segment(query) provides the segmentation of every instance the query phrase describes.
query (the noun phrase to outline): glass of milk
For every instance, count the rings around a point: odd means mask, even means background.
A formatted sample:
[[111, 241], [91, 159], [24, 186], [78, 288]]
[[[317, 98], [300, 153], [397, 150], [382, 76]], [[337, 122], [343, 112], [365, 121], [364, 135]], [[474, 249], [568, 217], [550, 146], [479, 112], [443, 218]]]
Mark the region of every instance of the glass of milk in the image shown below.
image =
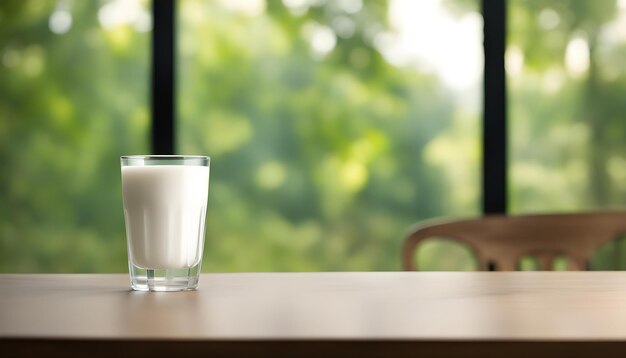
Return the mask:
[[205, 221], [209, 181], [210, 158], [205, 156], [178, 156], [151, 155], [147, 156], [121, 156], [122, 185], [131, 285], [133, 289], [144, 291], [179, 291], [196, 289], [199, 280], [205, 235]]

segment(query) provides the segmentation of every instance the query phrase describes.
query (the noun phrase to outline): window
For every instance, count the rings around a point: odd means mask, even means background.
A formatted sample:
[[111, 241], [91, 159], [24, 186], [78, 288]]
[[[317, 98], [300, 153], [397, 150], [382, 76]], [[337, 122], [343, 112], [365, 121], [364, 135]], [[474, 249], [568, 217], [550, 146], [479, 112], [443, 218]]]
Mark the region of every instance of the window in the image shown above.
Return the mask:
[[[176, 5], [176, 75], [175, 152], [211, 155], [212, 165], [204, 267], [205, 271], [399, 270], [399, 253], [404, 233], [412, 223], [426, 218], [478, 216], [484, 196], [480, 189], [482, 161], [482, 131], [483, 21], [478, 0], [244, 0], [177, 0]], [[127, 268], [118, 156], [150, 152], [149, 71], [150, 67], [151, 1], [142, 0], [71, 1], [67, 0], [8, 0], [0, 4], [0, 272], [120, 272]], [[508, 125], [508, 157], [495, 164], [508, 169], [508, 193], [496, 192], [512, 214], [622, 208], [626, 191], [624, 124], [626, 79], [621, 59], [626, 52], [626, 1], [576, 1], [507, 0], [507, 16], [506, 54], [494, 52], [486, 57], [506, 58]], [[423, 246], [418, 257], [425, 269], [469, 269], [476, 268], [466, 249], [437, 241]], [[622, 245], [619, 241], [600, 249], [592, 268], [621, 267]]]

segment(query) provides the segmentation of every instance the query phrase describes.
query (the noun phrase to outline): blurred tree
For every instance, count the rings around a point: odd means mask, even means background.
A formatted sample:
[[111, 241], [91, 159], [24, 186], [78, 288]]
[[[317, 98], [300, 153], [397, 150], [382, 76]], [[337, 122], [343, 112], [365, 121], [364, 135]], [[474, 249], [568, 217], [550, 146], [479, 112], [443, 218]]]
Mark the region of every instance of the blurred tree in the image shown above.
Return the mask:
[[[0, 2], [0, 164], [0, 272], [73, 272], [124, 271], [126, 266], [119, 172], [119, 155], [146, 151], [148, 124], [147, 99], [148, 77], [148, 34], [117, 20], [124, 19], [129, 9], [115, 9], [115, 2], [10, 0]], [[148, 16], [146, 6], [135, 3], [139, 15]], [[111, 27], [104, 30], [102, 21]]]
[[[523, 60], [523, 65], [511, 78], [511, 112], [513, 147], [513, 171], [521, 175], [513, 175], [513, 211], [582, 210], [596, 208], [621, 207], [626, 196], [626, 186], [621, 183], [625, 172], [621, 157], [624, 147], [624, 137], [618, 134], [624, 126], [621, 114], [626, 108], [626, 104], [619, 98], [626, 85], [626, 78], [616, 55], [625, 51], [624, 41], [615, 38], [620, 36], [616, 29], [617, 24], [624, 21], [624, 12], [618, 9], [615, 0], [589, 1], [510, 1], [509, 53], [509, 65]], [[537, 183], [553, 182], [542, 186]]]
[[[453, 96], [434, 75], [408, 67], [392, 66], [381, 53], [376, 43], [393, 32], [387, 21], [387, 1], [267, 2], [264, 10], [230, 7], [224, 3], [208, 1], [183, 1], [180, 13], [179, 50], [179, 151], [213, 156], [205, 265], [207, 270], [394, 270], [399, 268], [399, 253], [404, 231], [415, 221], [436, 216], [467, 215], [477, 213], [477, 161], [477, 151], [478, 113], [467, 116], [454, 108]], [[453, 179], [427, 156], [437, 156], [441, 150], [461, 155], [470, 171], [463, 172], [460, 187], [450, 187]], [[445, 255], [460, 268], [472, 268], [472, 261], [440, 244], [430, 247], [424, 260], [428, 268]], [[470, 191], [465, 203], [456, 195]], [[470, 125], [459, 133], [459, 124], [468, 121]], [[435, 142], [438, 149], [427, 150]], [[441, 138], [453, 139], [442, 143]]]
[[[556, 1], [510, 0], [509, 5], [509, 47], [507, 51], [507, 70], [509, 74], [510, 121], [512, 125], [512, 176], [511, 195], [513, 212], [541, 212], [623, 208], [626, 197], [626, 161], [623, 156], [626, 146], [623, 114], [626, 110], [626, 103], [622, 99], [626, 84], [626, 74], [621, 59], [626, 50], [626, 38], [620, 29], [626, 22], [626, 10], [614, 0], [588, 1], [580, 0]], [[620, 240], [600, 249], [591, 266], [598, 269], [624, 269], [624, 250]]]

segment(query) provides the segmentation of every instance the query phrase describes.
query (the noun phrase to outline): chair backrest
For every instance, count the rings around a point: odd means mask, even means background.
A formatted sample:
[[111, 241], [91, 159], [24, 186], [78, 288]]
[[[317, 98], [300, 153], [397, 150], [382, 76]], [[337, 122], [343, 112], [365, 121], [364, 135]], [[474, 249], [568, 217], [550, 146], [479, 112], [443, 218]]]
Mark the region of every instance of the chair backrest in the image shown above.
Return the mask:
[[585, 270], [589, 259], [597, 247], [626, 233], [626, 211], [611, 211], [586, 213], [507, 216], [503, 215], [490, 215], [472, 219], [435, 223], [424, 223], [413, 228], [406, 237], [403, 249], [403, 268], [407, 271], [416, 271], [415, 251], [419, 243], [427, 239], [435, 237], [452, 239], [468, 245], [474, 252], [478, 261], [480, 270], [515, 271], [518, 267], [519, 260], [523, 257], [529, 255], [537, 257], [543, 270], [551, 270], [554, 258], [561, 255], [568, 256], [569, 270]]

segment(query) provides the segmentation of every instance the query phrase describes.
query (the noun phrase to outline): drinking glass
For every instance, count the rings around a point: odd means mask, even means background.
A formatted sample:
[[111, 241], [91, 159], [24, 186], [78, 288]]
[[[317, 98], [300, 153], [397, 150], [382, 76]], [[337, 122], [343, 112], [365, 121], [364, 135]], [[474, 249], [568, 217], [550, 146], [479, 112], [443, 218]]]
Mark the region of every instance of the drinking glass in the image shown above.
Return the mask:
[[143, 291], [174, 291], [191, 290], [197, 288], [201, 267], [205, 235], [205, 221], [209, 182], [210, 158], [206, 156], [174, 155], [121, 156], [121, 174], [128, 253], [129, 269], [132, 289]]

